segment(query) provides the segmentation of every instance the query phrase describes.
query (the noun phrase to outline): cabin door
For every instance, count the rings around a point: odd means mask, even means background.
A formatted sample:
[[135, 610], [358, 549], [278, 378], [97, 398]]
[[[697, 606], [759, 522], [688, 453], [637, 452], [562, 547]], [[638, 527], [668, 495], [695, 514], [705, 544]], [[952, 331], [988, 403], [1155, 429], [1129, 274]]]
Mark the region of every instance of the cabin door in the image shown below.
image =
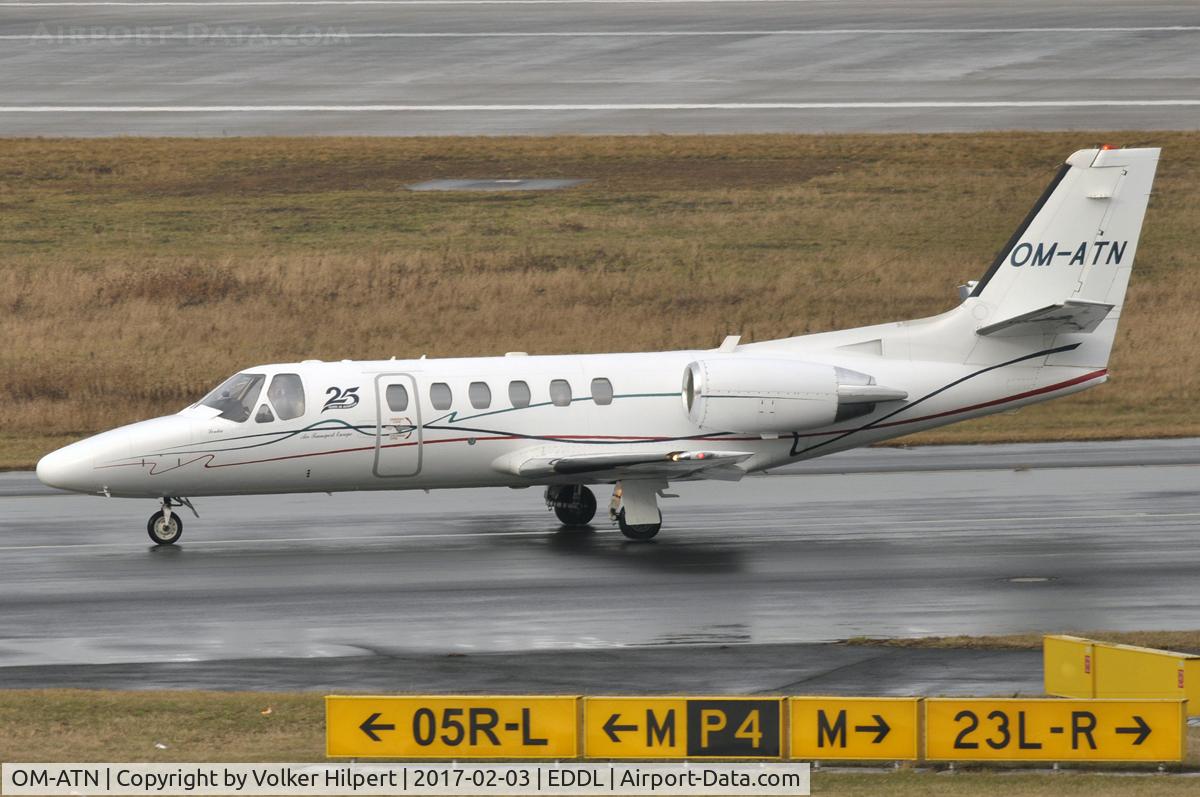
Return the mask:
[[374, 475], [381, 478], [411, 477], [420, 473], [422, 461], [422, 436], [420, 403], [416, 380], [412, 374], [377, 374], [375, 385], [376, 399], [376, 433]]

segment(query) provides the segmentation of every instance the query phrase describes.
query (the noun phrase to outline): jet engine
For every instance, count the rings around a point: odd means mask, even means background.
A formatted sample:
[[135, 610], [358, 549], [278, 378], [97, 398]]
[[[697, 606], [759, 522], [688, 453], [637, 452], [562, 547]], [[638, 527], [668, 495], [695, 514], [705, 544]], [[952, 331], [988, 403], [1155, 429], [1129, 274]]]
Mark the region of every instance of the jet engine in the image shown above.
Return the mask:
[[685, 408], [692, 422], [704, 430], [771, 436], [826, 426], [872, 412], [879, 402], [904, 400], [908, 393], [876, 385], [872, 376], [841, 367], [786, 359], [730, 357], [696, 361], [687, 366], [683, 375], [682, 396]]

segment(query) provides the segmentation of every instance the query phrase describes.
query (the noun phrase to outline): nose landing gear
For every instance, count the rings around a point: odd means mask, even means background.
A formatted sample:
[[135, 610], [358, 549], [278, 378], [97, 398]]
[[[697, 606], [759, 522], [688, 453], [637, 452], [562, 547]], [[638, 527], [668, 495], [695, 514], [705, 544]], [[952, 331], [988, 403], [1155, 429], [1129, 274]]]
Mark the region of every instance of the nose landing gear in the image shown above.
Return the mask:
[[158, 546], [173, 545], [181, 536], [183, 527], [182, 519], [178, 515], [171, 513], [168, 508], [161, 512], [156, 512], [148, 519], [147, 528], [150, 539]]
[[161, 510], [151, 515], [147, 524], [147, 531], [150, 538], [155, 544], [160, 546], [171, 545], [178, 541], [182, 534], [183, 526], [182, 518], [170, 510], [174, 507], [187, 506], [198, 519], [198, 513], [187, 498], [165, 497], [162, 500]]

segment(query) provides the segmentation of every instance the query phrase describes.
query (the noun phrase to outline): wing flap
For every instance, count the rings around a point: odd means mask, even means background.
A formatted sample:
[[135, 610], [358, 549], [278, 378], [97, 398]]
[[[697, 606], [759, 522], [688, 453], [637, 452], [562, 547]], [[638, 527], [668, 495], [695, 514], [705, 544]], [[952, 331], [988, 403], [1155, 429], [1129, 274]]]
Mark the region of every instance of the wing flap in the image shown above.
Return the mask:
[[983, 336], [1006, 337], [1067, 333], [1089, 333], [1095, 330], [1113, 308], [1113, 304], [1077, 299], [1068, 299], [1062, 302], [1028, 312], [979, 328], [977, 334]]
[[568, 454], [559, 456], [537, 456], [497, 463], [498, 468], [529, 478], [556, 476], [587, 476], [591, 478], [637, 478], [660, 477], [676, 479], [699, 475], [709, 478], [739, 480], [745, 472], [735, 466], [753, 456], [753, 452], [707, 451], [643, 452], [626, 452]]

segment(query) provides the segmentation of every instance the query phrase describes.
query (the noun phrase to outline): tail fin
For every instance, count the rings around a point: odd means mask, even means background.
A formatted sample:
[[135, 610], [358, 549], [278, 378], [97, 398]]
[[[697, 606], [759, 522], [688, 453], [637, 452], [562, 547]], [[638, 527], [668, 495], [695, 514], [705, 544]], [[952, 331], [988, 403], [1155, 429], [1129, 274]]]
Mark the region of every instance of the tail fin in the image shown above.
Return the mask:
[[1160, 149], [1083, 149], [1070, 156], [1035, 206], [972, 291], [979, 334], [1009, 337], [1058, 333], [1089, 333], [1069, 364], [1106, 365], [1124, 299]]

